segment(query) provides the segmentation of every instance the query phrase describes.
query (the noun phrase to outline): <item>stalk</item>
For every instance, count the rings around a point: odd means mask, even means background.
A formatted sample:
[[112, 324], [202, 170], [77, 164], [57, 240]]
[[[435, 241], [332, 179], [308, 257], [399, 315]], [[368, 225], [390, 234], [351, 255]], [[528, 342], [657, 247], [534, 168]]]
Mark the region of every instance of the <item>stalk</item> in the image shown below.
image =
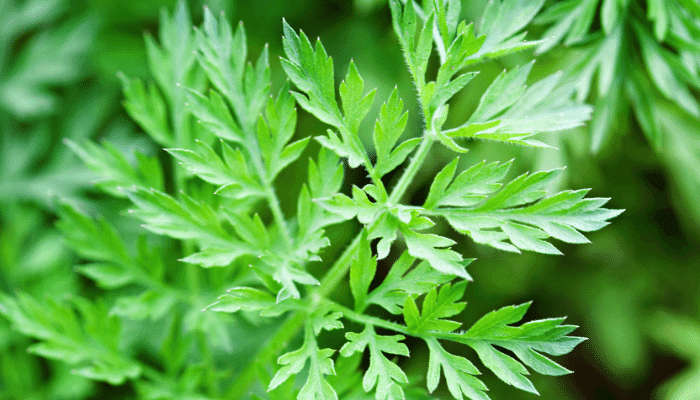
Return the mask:
[[[291, 315], [255, 357], [235, 379], [235, 384], [229, 388], [224, 397], [228, 399], [241, 399], [256, 379], [256, 370], [258, 365], [266, 365], [273, 357], [281, 352], [286, 346], [299, 332], [303, 327], [307, 313], [299, 311]], [[330, 268], [323, 278], [319, 287], [308, 296], [312, 299], [323, 299], [332, 293], [348, 272], [352, 259], [356, 252], [360, 242], [360, 236], [357, 236]], [[390, 203], [400, 199], [426, 159], [433, 141], [432, 136], [426, 136], [394, 190], [389, 198]], [[401, 326], [392, 324], [388, 329], [394, 329]], [[373, 230], [374, 225], [370, 225], [369, 231]], [[377, 326], [381, 326], [379, 322], [375, 321]]]
[[226, 392], [223, 398], [238, 400], [244, 398], [247, 392], [256, 379], [258, 365], [266, 365], [287, 346], [288, 342], [296, 336], [303, 326], [307, 315], [305, 312], [298, 312], [291, 315], [279, 328], [275, 334], [258, 353], [253, 361], [249, 363], [243, 371], [235, 377], [235, 383]]
[[273, 183], [267, 179], [267, 173], [264, 166], [257, 139], [250, 128], [246, 130], [246, 139], [248, 143], [252, 143], [252, 146], [246, 146], [257, 174], [265, 186], [266, 191], [265, 196], [267, 202], [273, 215], [274, 221], [280, 228], [286, 249], [289, 250], [292, 248], [292, 241], [289, 229], [284, 216], [281, 210], [279, 199], [274, 189]]

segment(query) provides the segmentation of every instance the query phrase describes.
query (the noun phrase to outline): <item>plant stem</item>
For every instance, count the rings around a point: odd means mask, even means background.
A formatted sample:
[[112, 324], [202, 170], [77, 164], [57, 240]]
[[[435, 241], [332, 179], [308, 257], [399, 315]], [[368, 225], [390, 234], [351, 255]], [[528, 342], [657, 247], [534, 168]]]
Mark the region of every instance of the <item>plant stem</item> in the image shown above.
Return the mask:
[[220, 393], [216, 375], [216, 367], [214, 358], [206, 335], [201, 331], [197, 331], [197, 342], [199, 350], [202, 355], [206, 370], [205, 371], [205, 383], [208, 394], [211, 398], [216, 398]]
[[[176, 84], [174, 91], [172, 122], [174, 134], [175, 144], [177, 148], [185, 149], [190, 148], [190, 138], [188, 125], [189, 115], [186, 111], [184, 96], [184, 89], [180, 84]], [[189, 264], [184, 266], [186, 276], [187, 286], [191, 293], [195, 295], [199, 294], [201, 286], [201, 277], [200, 266]], [[173, 183], [175, 195], [179, 196], [183, 193], [187, 193], [186, 170], [172, 158]], [[185, 240], [180, 241], [181, 253], [181, 258], [188, 256], [194, 252], [194, 245], [191, 241]], [[184, 77], [180, 68], [176, 68], [175, 77], [176, 82], [181, 82]]]
[[387, 199], [387, 194], [386, 189], [380, 177], [377, 173], [372, 163], [359, 138], [357, 131], [353, 132], [345, 125], [339, 127], [339, 129], [344, 130], [347, 134], [352, 140], [356, 148], [362, 149], [363, 159], [363, 163], [366, 170], [373, 183], [379, 191], [380, 199], [376, 199], [380, 202], [385, 202]]
[[[500, 340], [488, 337], [478, 337], [468, 336], [464, 333], [444, 332], [440, 332], [430, 331], [423, 334], [409, 330], [407, 326], [392, 322], [376, 317], [356, 312], [353, 310], [331, 300], [324, 299], [323, 303], [327, 305], [331, 309], [342, 313], [343, 317], [365, 325], [369, 325], [382, 328], [406, 335], [421, 339], [434, 338], [452, 341], [468, 345], [473, 342], [480, 342], [487, 341], [496, 342]], [[505, 338], [501, 340], [507, 341], [509, 339]]]
[[249, 363], [243, 371], [235, 377], [235, 383], [226, 392], [223, 398], [238, 400], [244, 398], [247, 391], [256, 378], [258, 365], [268, 365], [271, 360], [285, 348], [290, 340], [296, 336], [303, 326], [307, 316], [305, 312], [298, 312], [288, 317], [284, 324], [281, 325], [275, 334], [258, 353], [253, 361]]
[[418, 336], [414, 333], [410, 332], [406, 326], [391, 322], [375, 317], [355, 312], [355, 311], [330, 300], [324, 299], [324, 303], [328, 305], [331, 309], [342, 313], [343, 317], [366, 325], [370, 325], [390, 330], [407, 335], [414, 336]]
[[[231, 399], [240, 399], [256, 378], [256, 369], [258, 365], [267, 365], [269, 360], [283, 350], [289, 341], [296, 336], [303, 326], [306, 313], [298, 312], [288, 318], [286, 322], [280, 327], [276, 333], [258, 353], [253, 361], [237, 376], [235, 384], [231, 386], [224, 397]], [[360, 236], [357, 236], [336, 261], [325, 275], [320, 285], [314, 292], [310, 294], [310, 298], [325, 298], [335, 289], [347, 273], [360, 242]], [[401, 197], [427, 157], [433, 140], [431, 136], [426, 136], [401, 179], [390, 196], [389, 201], [395, 201]], [[401, 325], [382, 326], [377, 320], [376, 325], [395, 330]], [[373, 231], [373, 225], [368, 230]]]
[[276, 224], [279, 226], [287, 250], [292, 250], [292, 241], [289, 230], [284, 215], [281, 210], [279, 199], [275, 192], [273, 182], [268, 179], [262, 156], [256, 136], [252, 133], [254, 128], [250, 128], [245, 130], [247, 142], [253, 145], [246, 146], [257, 174], [265, 187], [265, 196]]
[[428, 155], [434, 140], [432, 135], [425, 134], [424, 138], [415, 154], [406, 170], [402, 175], [399, 181], [392, 191], [391, 195], [388, 202], [393, 203], [399, 201], [404, 194], [420, 169]]
[[290, 235], [289, 229], [287, 225], [283, 214], [281, 210], [280, 203], [272, 185], [268, 183], [266, 193], [266, 198], [271, 210], [276, 224], [280, 227], [285, 245], [288, 250], [291, 250], [292, 246], [292, 241]]

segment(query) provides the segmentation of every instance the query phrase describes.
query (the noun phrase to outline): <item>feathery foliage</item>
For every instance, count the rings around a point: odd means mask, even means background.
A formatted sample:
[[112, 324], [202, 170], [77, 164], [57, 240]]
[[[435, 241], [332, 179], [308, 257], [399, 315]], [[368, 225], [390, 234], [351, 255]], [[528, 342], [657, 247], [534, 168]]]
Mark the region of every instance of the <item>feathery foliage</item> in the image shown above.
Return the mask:
[[[464, 70], [486, 60], [539, 46], [542, 41], [526, 41], [523, 30], [544, 2], [490, 1], [478, 30], [460, 19], [460, 1], [428, 0], [422, 8], [412, 1], [390, 0], [393, 26], [417, 92], [424, 130], [420, 137], [401, 140], [409, 117], [397, 88], [385, 100], [371, 132], [374, 149], [367, 149], [360, 136], [378, 93], [367, 89], [357, 64], [351, 62], [337, 89], [334, 63], [319, 40], [313, 43], [285, 21], [282, 66], [290, 82], [272, 89], [268, 47], [249, 49], [243, 24], [233, 29], [224, 15], [217, 17], [206, 8], [202, 26], [195, 29], [182, 2], [173, 16], [162, 14], [158, 41], [145, 37], [153, 84], [121, 75], [127, 113], [171, 156], [165, 161], [138, 155], [135, 167], [112, 145], [71, 142], [70, 146], [100, 178], [98, 188], [132, 203], [128, 213], [143, 224], [137, 241], [102, 219], [94, 219], [68, 203], [61, 203], [59, 226], [69, 246], [84, 260], [75, 269], [102, 289], [104, 299], [96, 302], [80, 297], [43, 303], [22, 294], [0, 296], [0, 310], [17, 331], [36, 340], [31, 352], [75, 366], [74, 374], [115, 385], [129, 381], [143, 399], [265, 398], [311, 400], [347, 398], [403, 399], [429, 397], [420, 381], [404, 371], [403, 360], [410, 355], [406, 337], [425, 342], [430, 355], [424, 371], [428, 392], [436, 390], [444, 374], [448, 392], [456, 399], [490, 399], [478, 366], [445, 342], [473, 348], [481, 365], [505, 383], [527, 392], [538, 393], [528, 376], [529, 370], [555, 376], [571, 372], [547, 357], [569, 354], [584, 338], [569, 335], [576, 327], [559, 318], [522, 322], [530, 303], [501, 308], [462, 328], [463, 297], [471, 277], [467, 269], [475, 260], [462, 256], [454, 240], [435, 232], [434, 226], [440, 218], [475, 242], [504, 250], [560, 254], [548, 238], [571, 243], [587, 243], [582, 233], [600, 229], [621, 211], [602, 208], [608, 199], [585, 198], [586, 189], [549, 194], [542, 188], [557, 171], [524, 174], [503, 185], [509, 164], [480, 163], [460, 171], [457, 157], [436, 175], [423, 206], [405, 202], [412, 184], [436, 142], [457, 153], [468, 152], [468, 137], [534, 147], [547, 146], [531, 136], [581, 126], [593, 110], [573, 99], [573, 91], [558, 85], [562, 75], [555, 74], [525, 88], [532, 63], [503, 72], [489, 86], [472, 115], [455, 128], [445, 128], [451, 100], [477, 73]], [[280, 174], [312, 147], [310, 137], [295, 139], [297, 105], [327, 126], [326, 133], [314, 138], [322, 148], [312, 154], [296, 198], [278, 189]], [[249, 340], [258, 353], [235, 355], [246, 359], [244, 370], [229, 371], [226, 361], [239, 346], [233, 332]], [[343, 194], [344, 161], [349, 168], [362, 168], [371, 182]], [[347, 373], [364, 390], [350, 387], [335, 375], [355, 369], [367, 350], [370, 365], [360, 376]], [[135, 328], [124, 334], [120, 327], [147, 323], [162, 326], [161, 338], [145, 337]], [[353, 218], [362, 226], [350, 243], [342, 243], [342, 232], [352, 228]], [[337, 330], [344, 332], [345, 343], [336, 347], [326, 339]], [[391, 263], [387, 276], [377, 274], [378, 259]], [[341, 255], [326, 257], [331, 246], [345, 247]], [[336, 295], [348, 287], [354, 302]], [[400, 177], [395, 183], [386, 176], [397, 169]], [[432, 59], [439, 65], [433, 74], [428, 67]], [[255, 324], [268, 334], [253, 334]], [[392, 252], [401, 254], [392, 264]]]
[[538, 45], [537, 52], [541, 53], [562, 44], [568, 48], [558, 51], [557, 56], [566, 60], [562, 81], [574, 90], [577, 101], [590, 101], [596, 106], [589, 127], [591, 152], [601, 153], [608, 143], [621, 140], [617, 135], [628, 130], [629, 121], [635, 121], [630, 130], [643, 132], [648, 142], [674, 176], [679, 186], [680, 195], [686, 200], [694, 217], [700, 216], [700, 211], [692, 199], [700, 184], [696, 174], [685, 173], [700, 161], [694, 137], [696, 129], [682, 127], [689, 121], [696, 126], [700, 120], [700, 105], [697, 94], [700, 90], [700, 7], [696, 1], [686, 0], [636, 2], [632, 1], [568, 0], [553, 4], [538, 15], [532, 22], [544, 28], [544, 41]]

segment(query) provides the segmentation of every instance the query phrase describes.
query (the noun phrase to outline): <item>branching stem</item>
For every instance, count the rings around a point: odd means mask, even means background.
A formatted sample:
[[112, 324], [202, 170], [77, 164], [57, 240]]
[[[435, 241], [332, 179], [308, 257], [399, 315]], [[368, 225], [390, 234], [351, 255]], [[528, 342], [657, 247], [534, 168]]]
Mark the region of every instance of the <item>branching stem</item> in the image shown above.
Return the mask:
[[[298, 312], [291, 315], [279, 328], [276, 333], [258, 353], [254, 359], [237, 377], [234, 385], [229, 388], [224, 398], [233, 399], [238, 399], [242, 397], [256, 379], [256, 370], [258, 365], [267, 365], [272, 358], [283, 350], [291, 339], [297, 335], [303, 326], [307, 313]], [[335, 262], [323, 278], [319, 287], [310, 294], [310, 298], [319, 297], [324, 299], [333, 291], [346, 275], [351, 265], [352, 259], [355, 255], [361, 239], [359, 234]], [[433, 140], [432, 136], [426, 135], [403, 175], [389, 198], [390, 203], [401, 198], [427, 157]], [[394, 330], [402, 326], [377, 319], [375, 325]], [[387, 326], [380, 325], [380, 321], [385, 324], [392, 324]], [[408, 332], [404, 326], [403, 331], [397, 330], [399, 332]], [[369, 227], [370, 233], [373, 229], [373, 225]], [[368, 318], [373, 317], [362, 316]]]

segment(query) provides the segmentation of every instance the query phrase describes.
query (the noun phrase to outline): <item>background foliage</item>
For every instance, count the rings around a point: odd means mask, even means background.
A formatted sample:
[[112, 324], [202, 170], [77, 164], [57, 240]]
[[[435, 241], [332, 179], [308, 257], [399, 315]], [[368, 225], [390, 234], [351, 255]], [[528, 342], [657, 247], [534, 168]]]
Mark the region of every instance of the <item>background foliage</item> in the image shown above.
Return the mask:
[[[561, 149], [540, 151], [499, 144], [470, 142], [469, 160], [505, 161], [516, 158], [510, 178], [528, 170], [569, 166], [550, 187], [592, 187], [591, 196], [612, 197], [613, 208], [627, 209], [609, 228], [587, 235], [596, 246], [563, 245], [564, 258], [532, 254], [510, 255], [462, 240], [460, 252], [481, 260], [470, 272], [478, 284], [472, 285], [467, 318], [473, 319], [503, 305], [534, 300], [529, 316], [533, 319], [563, 314], [582, 328], [576, 334], [591, 338], [559, 362], [577, 373], [555, 379], [532, 376], [543, 398], [592, 399], [697, 398], [700, 362], [700, 201], [700, 123], [698, 115], [700, 13], [696, 0], [666, 2], [621, 0], [545, 2], [529, 31], [531, 39], [552, 38], [540, 45], [531, 76], [537, 79], [557, 69], [596, 110], [588, 126], [542, 140]], [[107, 140], [123, 153], [165, 158], [125, 114], [118, 74], [150, 80], [143, 32], [157, 33], [160, 8], [175, 9], [174, 1], [102, 1], [81, 3], [56, 0], [1, 1], [0, 40], [0, 289], [10, 295], [21, 289], [29, 302], [50, 299], [40, 307], [63, 307], [50, 301], [74, 294], [90, 298], [101, 290], [74, 272], [78, 257], [68, 249], [75, 244], [64, 241], [54, 224], [59, 213], [69, 213], [56, 198], [102, 216], [135, 239], [138, 226], [118, 213], [127, 203], [102, 197], [92, 186], [93, 177], [63, 141]], [[387, 4], [382, 0], [259, 2], [207, 1], [213, 11], [225, 11], [229, 21], [244, 21], [251, 50], [256, 54], [269, 42], [274, 89], [282, 86], [284, 75], [276, 57], [282, 54], [282, 17], [312, 38], [320, 35], [337, 68], [353, 61], [361, 69], [366, 87], [377, 87], [378, 98], [387, 99], [397, 81], [400, 93], [411, 93], [410, 79], [394, 34]], [[133, 387], [120, 394], [73, 374], [62, 364], [44, 360], [25, 351], [34, 342], [11, 330], [7, 321], [0, 320], [0, 399], [31, 399], [124, 398]], [[452, 114], [469, 113], [477, 107], [479, 95], [501, 70], [530, 62], [533, 50], [483, 65], [482, 72], [452, 105]], [[296, 138], [320, 134], [326, 128], [307, 114], [300, 111]], [[503, 385], [490, 385], [492, 398], [533, 398]], [[462, 16], [477, 22], [487, 2], [463, 3]], [[149, 265], [149, 248], [123, 264]], [[87, 333], [100, 346], [110, 347], [108, 332]], [[298, 187], [294, 171], [284, 171], [279, 182], [289, 182], [289, 189]], [[190, 2], [194, 22], [202, 21], [202, 2]], [[429, 195], [429, 180], [413, 196], [418, 205]], [[421, 129], [415, 112], [407, 124], [413, 137]], [[431, 178], [445, 163], [436, 160], [434, 170], [424, 174]], [[415, 100], [406, 98], [406, 108], [416, 110]], [[237, 334], [212, 326], [223, 337]], [[135, 338], [149, 337], [149, 332], [133, 332]], [[131, 366], [122, 365], [126, 377]]]

